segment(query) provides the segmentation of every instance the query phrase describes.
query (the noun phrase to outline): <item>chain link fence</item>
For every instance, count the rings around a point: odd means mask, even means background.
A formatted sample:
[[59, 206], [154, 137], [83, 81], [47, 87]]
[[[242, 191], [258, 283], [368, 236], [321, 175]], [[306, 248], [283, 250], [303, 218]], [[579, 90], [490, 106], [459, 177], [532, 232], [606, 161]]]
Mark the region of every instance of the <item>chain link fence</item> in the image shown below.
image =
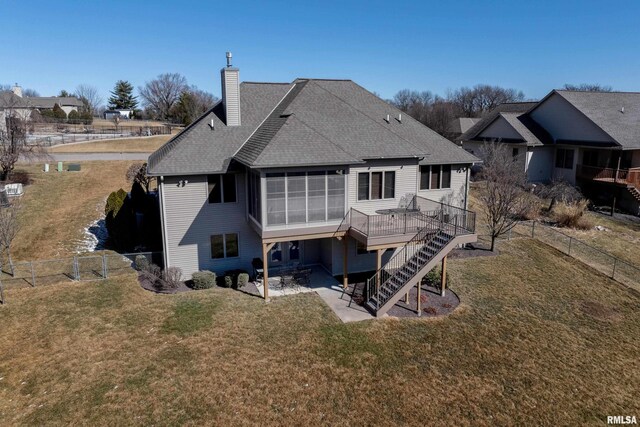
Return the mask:
[[[536, 221], [521, 221], [511, 231], [500, 237], [500, 240], [509, 240], [513, 238], [522, 237], [534, 238], [574, 258], [619, 282], [640, 292], [640, 267], [573, 237], [568, 235], [557, 229]], [[490, 236], [479, 236], [478, 240], [485, 244], [490, 244]]]
[[[80, 281], [103, 280], [108, 278], [130, 273], [138, 269], [138, 264], [144, 263], [162, 265], [163, 261], [162, 252], [117, 253], [105, 251], [65, 258], [8, 263], [4, 264], [0, 270], [0, 291], [11, 289], [30, 288], [74, 281]], [[5, 302], [4, 295], [0, 298]]]

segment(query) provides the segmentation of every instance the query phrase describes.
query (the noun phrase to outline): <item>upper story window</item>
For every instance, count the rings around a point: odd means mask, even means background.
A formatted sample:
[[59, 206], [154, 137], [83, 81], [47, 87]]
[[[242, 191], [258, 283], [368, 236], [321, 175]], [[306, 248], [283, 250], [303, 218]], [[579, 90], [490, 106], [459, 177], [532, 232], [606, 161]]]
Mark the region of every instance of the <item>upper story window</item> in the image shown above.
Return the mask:
[[395, 171], [378, 171], [376, 172], [368, 172], [358, 173], [358, 201], [369, 200], [391, 199], [395, 198]]
[[313, 171], [307, 172], [269, 173], [266, 177], [266, 193], [267, 225], [277, 225], [327, 221], [342, 219], [345, 214], [345, 176], [343, 171]]
[[424, 190], [447, 189], [451, 188], [451, 165], [420, 165], [420, 184], [419, 189]]
[[573, 169], [574, 153], [574, 149], [566, 149], [558, 148], [556, 151], [556, 158], [555, 167], [565, 169]]
[[209, 191], [208, 199], [209, 203], [234, 203], [237, 201], [236, 188], [236, 174], [216, 174], [214, 175], [208, 175], [208, 193]]

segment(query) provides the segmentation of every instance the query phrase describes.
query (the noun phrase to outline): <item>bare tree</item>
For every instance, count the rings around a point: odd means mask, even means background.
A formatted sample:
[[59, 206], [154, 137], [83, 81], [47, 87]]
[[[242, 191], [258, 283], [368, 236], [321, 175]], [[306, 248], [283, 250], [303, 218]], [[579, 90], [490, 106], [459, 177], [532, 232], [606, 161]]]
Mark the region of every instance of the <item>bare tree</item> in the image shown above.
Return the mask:
[[0, 251], [4, 254], [6, 253], [11, 271], [13, 276], [14, 268], [11, 253], [11, 246], [20, 228], [19, 219], [20, 205], [17, 199], [8, 205], [2, 206], [0, 208]]
[[83, 103], [85, 108], [90, 114], [95, 115], [99, 107], [102, 103], [103, 99], [96, 87], [86, 84], [81, 84], [76, 87], [75, 94]]
[[158, 76], [156, 79], [146, 82], [145, 86], [138, 88], [144, 107], [149, 111], [157, 118], [162, 119], [169, 119], [171, 116], [171, 110], [177, 102], [181, 94], [188, 89], [187, 81], [185, 77], [177, 73], [166, 73]]
[[190, 86], [189, 90], [183, 92], [180, 96], [178, 101], [173, 108], [171, 112], [171, 116], [178, 121], [185, 125], [189, 125], [191, 123], [204, 113], [211, 109], [218, 99], [217, 97], [194, 86]]
[[27, 88], [23, 90], [23, 96], [26, 97], [38, 97], [41, 95], [36, 90], [29, 88]]
[[465, 117], [478, 117], [483, 115], [490, 111], [502, 103], [511, 102], [523, 101], [525, 97], [522, 91], [483, 84], [472, 87], [463, 87], [455, 91], [451, 95], [451, 100], [460, 110]]
[[594, 84], [585, 83], [579, 84], [570, 84], [566, 83], [563, 87], [564, 90], [575, 91], [582, 91], [605, 92], [610, 92], [613, 90], [611, 86], [606, 85]]
[[126, 178], [128, 182], [136, 182], [140, 184], [145, 190], [148, 194], [152, 178], [147, 174], [147, 163], [136, 163], [131, 165], [128, 169], [126, 173]]
[[4, 123], [0, 123], [0, 180], [5, 181], [8, 179], [18, 160], [24, 160], [29, 161], [47, 157], [46, 151], [42, 145], [35, 142], [29, 143], [27, 139], [28, 127], [31, 110], [24, 107], [22, 98], [16, 96], [0, 97], [0, 120]]
[[483, 211], [491, 237], [491, 251], [495, 250], [495, 240], [500, 236], [510, 231], [517, 223], [523, 217], [532, 209], [534, 201], [530, 194], [525, 190], [526, 174], [521, 162], [514, 158], [508, 146], [497, 142], [493, 142], [484, 144], [483, 151], [484, 162], [481, 176], [484, 181], [480, 193]]

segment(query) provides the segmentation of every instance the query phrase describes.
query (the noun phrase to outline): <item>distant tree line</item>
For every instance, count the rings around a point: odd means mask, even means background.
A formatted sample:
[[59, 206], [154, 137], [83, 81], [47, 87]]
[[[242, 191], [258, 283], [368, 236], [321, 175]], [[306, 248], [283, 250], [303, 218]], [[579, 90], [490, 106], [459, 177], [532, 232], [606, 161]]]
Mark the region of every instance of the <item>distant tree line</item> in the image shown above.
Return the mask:
[[[451, 124], [453, 120], [462, 117], [482, 117], [502, 103], [511, 102], [520, 102], [526, 99], [524, 93], [520, 90], [484, 84], [480, 84], [472, 87], [462, 87], [448, 93], [444, 97], [429, 91], [421, 91], [406, 89], [398, 91], [389, 102], [412, 117], [421, 122], [440, 134], [448, 138], [452, 137]], [[564, 84], [563, 89], [568, 90], [591, 91], [611, 91], [612, 87], [598, 84]]]

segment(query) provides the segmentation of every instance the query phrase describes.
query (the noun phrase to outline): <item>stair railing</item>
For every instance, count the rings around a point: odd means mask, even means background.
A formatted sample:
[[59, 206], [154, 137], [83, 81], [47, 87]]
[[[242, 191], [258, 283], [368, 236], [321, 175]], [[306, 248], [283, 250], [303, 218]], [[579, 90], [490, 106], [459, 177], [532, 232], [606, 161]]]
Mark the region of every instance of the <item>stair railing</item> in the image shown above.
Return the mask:
[[438, 232], [442, 227], [440, 221], [429, 221], [428, 225], [424, 227], [391, 258], [385, 265], [378, 269], [372, 277], [367, 280], [365, 289], [366, 293], [365, 297], [367, 301], [376, 294], [378, 305], [380, 304], [379, 291], [382, 286], [388, 280], [401, 268], [410, 260], [411, 260], [420, 249], [431, 242], [436, 236]]

